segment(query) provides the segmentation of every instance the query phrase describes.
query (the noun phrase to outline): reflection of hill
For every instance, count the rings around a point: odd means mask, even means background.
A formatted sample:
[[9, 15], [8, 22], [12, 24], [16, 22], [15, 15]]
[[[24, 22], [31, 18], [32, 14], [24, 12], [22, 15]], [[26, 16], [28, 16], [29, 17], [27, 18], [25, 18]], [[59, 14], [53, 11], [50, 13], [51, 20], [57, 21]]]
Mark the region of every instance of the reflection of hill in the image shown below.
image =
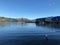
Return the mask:
[[41, 27], [40, 26], [44, 27], [55, 28], [60, 29], [60, 25], [53, 25], [45, 24], [43, 25], [36, 23], [36, 27], [37, 26]]
[[24, 23], [18, 22], [20, 23], [16, 22], [11, 23], [13, 22], [0, 22], [0, 27], [12, 26], [26, 26], [27, 24], [28, 23]]
[[0, 22], [0, 27], [4, 27], [8, 25], [9, 24], [11, 23], [5, 22]]

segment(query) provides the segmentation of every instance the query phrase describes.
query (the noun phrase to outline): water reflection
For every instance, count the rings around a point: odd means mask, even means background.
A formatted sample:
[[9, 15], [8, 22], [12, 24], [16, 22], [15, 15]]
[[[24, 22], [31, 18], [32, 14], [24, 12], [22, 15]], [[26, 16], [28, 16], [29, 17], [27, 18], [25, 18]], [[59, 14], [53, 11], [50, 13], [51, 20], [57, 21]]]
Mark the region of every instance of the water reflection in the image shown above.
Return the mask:
[[0, 27], [4, 27], [9, 24], [6, 22], [7, 23], [1, 22], [0, 22]]
[[60, 28], [60, 26], [52, 25], [41, 25], [33, 23], [26, 23], [12, 22], [14, 23], [8, 22], [3, 22], [1, 23], [0, 21], [0, 45], [60, 45], [60, 32], [58, 31], [57, 33], [57, 30], [60, 30], [59, 26]]
[[27, 23], [15, 22], [11, 23], [13, 22], [0, 22], [0, 28], [8, 26], [14, 25], [18, 26], [16, 25], [24, 26], [29, 25]]
[[[27, 23], [15, 22], [11, 23], [13, 22], [0, 22], [0, 27], [2, 27], [14, 25], [26, 26], [30, 24], [28, 23]], [[43, 25], [35, 23], [30, 23], [32, 24], [36, 24], [36, 26], [48, 27], [53, 28], [59, 28], [60, 30], [60, 26], [58, 25], [46, 25], [48, 24]]]
[[40, 26], [49, 28], [53, 28], [60, 29], [60, 25], [53, 25], [45, 24], [43, 25], [36, 23], [36, 26]]

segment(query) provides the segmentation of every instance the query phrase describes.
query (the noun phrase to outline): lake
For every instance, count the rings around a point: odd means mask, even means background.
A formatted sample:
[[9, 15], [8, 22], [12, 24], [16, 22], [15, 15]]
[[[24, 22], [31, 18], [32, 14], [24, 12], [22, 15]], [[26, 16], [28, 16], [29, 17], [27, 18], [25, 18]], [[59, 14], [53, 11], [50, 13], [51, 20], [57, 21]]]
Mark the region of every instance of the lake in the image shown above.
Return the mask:
[[1, 24], [0, 22], [0, 45], [60, 45], [60, 26], [52, 25], [53, 26], [49, 25], [41, 25], [33, 23], [15, 23], [17, 22], [12, 23], [8, 22], [6, 23], [2, 22]]

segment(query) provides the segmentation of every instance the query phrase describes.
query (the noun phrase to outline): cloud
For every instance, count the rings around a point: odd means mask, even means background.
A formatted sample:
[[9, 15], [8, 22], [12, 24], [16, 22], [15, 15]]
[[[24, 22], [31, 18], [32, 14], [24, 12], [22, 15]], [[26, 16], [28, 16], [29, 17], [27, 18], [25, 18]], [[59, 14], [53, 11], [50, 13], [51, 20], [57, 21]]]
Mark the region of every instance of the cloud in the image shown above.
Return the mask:
[[54, 6], [56, 4], [56, 0], [49, 0], [49, 6]]
[[50, 5], [48, 6], [53, 6], [57, 3], [53, 2], [48, 4]]
[[51, 2], [50, 4], [49, 2], [49, 6], [52, 6]]

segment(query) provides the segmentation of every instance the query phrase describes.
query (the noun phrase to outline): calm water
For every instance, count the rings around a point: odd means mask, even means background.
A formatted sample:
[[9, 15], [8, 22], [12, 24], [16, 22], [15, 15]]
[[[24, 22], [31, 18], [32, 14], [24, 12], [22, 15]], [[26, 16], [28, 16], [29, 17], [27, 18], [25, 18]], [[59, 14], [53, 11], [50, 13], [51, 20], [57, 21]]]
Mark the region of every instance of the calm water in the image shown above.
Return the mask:
[[[40, 25], [32, 23], [26, 23], [28, 24], [24, 23], [25, 24], [19, 23], [7, 23], [9, 22], [5, 23], [1, 22], [3, 23], [0, 23], [0, 45], [60, 45], [60, 27], [58, 26], [56, 26], [52, 25], [54, 26], [44, 25]], [[46, 37], [47, 37], [47, 38], [46, 39]]]

